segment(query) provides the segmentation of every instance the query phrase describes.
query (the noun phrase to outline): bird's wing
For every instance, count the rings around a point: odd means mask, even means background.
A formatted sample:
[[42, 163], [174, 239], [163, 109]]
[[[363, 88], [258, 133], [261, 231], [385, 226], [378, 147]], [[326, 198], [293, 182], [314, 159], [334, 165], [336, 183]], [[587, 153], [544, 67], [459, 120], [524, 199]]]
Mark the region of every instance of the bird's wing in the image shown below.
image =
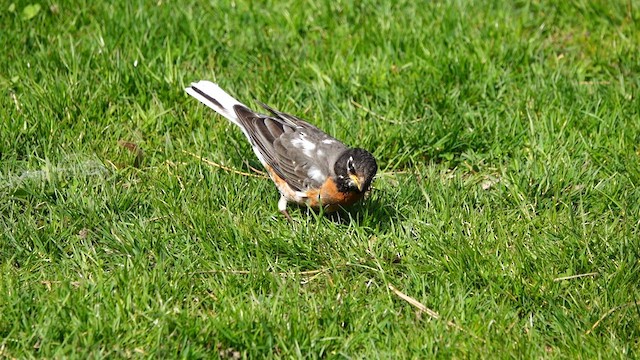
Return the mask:
[[346, 150], [346, 146], [314, 126], [294, 116], [279, 112], [265, 106], [274, 116], [267, 116], [258, 114], [242, 105], [236, 105], [233, 109], [249, 137], [256, 153], [274, 172], [296, 191], [300, 191], [321, 186], [327, 178], [334, 174], [332, 159], [335, 159], [335, 155]]

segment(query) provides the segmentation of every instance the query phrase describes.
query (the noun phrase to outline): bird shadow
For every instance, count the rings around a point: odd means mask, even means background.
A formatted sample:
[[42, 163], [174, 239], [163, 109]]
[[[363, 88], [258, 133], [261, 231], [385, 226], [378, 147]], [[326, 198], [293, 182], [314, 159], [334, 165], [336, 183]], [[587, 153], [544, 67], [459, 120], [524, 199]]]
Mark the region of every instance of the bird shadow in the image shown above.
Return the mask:
[[389, 229], [391, 224], [400, 220], [401, 215], [395, 207], [385, 203], [378, 198], [370, 198], [363, 202], [351, 206], [347, 208], [341, 208], [337, 211], [323, 215], [326, 219], [337, 224], [344, 225], [348, 225], [352, 223], [374, 227], [378, 231], [383, 232]]

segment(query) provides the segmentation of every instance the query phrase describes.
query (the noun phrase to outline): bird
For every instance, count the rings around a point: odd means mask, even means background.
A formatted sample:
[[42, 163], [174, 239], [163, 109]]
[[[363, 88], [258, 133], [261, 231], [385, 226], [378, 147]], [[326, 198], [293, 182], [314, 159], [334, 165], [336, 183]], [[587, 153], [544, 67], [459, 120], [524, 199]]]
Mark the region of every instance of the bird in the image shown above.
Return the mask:
[[293, 203], [330, 213], [351, 205], [362, 199], [370, 188], [378, 168], [376, 160], [370, 152], [361, 148], [351, 148], [313, 125], [293, 115], [278, 111], [256, 100], [269, 114], [261, 114], [252, 110], [219, 87], [218, 84], [203, 79], [185, 88], [187, 93], [231, 122], [239, 127], [250, 143], [255, 154], [280, 192], [278, 209], [290, 223], [292, 219], [287, 209], [288, 204]]

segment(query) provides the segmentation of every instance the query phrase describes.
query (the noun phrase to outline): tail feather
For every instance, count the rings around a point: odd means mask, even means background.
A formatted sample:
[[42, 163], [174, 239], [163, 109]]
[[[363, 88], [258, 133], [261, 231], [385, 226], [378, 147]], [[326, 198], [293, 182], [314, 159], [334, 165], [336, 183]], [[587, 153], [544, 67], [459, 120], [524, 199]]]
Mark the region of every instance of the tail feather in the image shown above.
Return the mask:
[[202, 80], [184, 89], [187, 93], [218, 113], [226, 118], [230, 121], [238, 126], [252, 145], [254, 152], [263, 165], [268, 166], [264, 156], [261, 152], [259, 147], [255, 145], [247, 128], [244, 127], [240, 121], [233, 107], [238, 105], [245, 108], [247, 112], [252, 113], [254, 112], [227, 93], [216, 84], [206, 80]]
[[196, 83], [193, 83], [184, 90], [190, 95], [229, 120], [242, 128], [238, 120], [238, 118], [233, 108], [236, 105], [246, 106], [221, 89], [218, 85], [209, 81], [203, 80]]

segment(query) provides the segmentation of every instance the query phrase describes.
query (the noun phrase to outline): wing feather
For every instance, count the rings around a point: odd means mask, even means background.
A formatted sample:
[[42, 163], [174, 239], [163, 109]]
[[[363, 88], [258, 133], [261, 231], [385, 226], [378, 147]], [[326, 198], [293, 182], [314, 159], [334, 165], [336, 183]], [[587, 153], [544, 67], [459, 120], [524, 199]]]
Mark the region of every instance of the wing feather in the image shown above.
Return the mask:
[[[273, 170], [280, 177], [296, 191], [302, 191], [312, 187], [320, 187], [327, 177], [333, 175], [332, 162], [329, 153], [339, 153], [346, 150], [346, 146], [341, 143], [314, 126], [294, 116], [279, 112], [261, 103], [273, 116], [260, 115], [241, 105], [234, 106], [234, 110], [241, 124], [247, 131], [259, 158], [263, 159]], [[329, 146], [333, 151], [327, 151]]]

